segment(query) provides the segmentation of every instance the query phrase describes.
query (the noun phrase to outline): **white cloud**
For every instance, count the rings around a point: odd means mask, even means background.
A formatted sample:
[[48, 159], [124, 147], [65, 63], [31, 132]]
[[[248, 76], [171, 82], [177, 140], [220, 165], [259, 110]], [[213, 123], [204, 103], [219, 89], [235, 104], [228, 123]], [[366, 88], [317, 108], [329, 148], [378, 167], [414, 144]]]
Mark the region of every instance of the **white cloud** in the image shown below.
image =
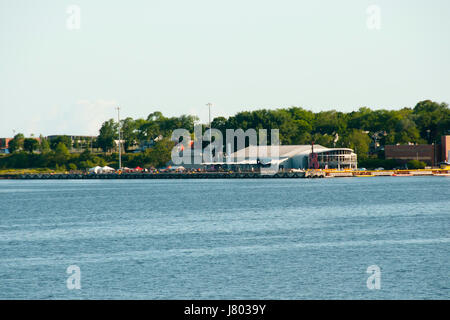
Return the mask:
[[37, 115], [30, 119], [26, 127], [25, 135], [33, 134], [38, 135], [41, 133], [45, 135], [63, 134], [72, 135], [97, 135], [102, 123], [108, 119], [117, 117], [115, 109], [117, 102], [113, 100], [109, 100], [99, 99], [94, 101], [85, 99], [82, 99], [69, 106], [63, 107], [54, 107], [44, 114]]
[[100, 99], [95, 101], [85, 100], [79, 100], [76, 105], [72, 112], [74, 116], [73, 120], [77, 126], [72, 128], [73, 131], [80, 132], [80, 134], [91, 135], [97, 135], [102, 123], [107, 120], [116, 116], [115, 111], [115, 107], [117, 106], [117, 102], [113, 100], [104, 100]]

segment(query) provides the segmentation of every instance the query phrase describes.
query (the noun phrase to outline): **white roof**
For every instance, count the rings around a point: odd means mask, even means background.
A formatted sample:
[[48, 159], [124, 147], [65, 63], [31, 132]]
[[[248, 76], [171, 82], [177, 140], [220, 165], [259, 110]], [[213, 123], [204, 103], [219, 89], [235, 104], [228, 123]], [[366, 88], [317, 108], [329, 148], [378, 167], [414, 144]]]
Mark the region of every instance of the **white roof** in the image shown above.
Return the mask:
[[[230, 159], [243, 158], [247, 159], [268, 158], [290, 158], [297, 155], [308, 155], [312, 149], [312, 145], [281, 145], [277, 146], [250, 146], [244, 149], [235, 152], [230, 155]], [[336, 150], [342, 150], [353, 151], [352, 149], [346, 148], [328, 148], [321, 145], [314, 145], [314, 152], [320, 153], [325, 152]]]
[[[309, 154], [311, 151], [311, 145], [281, 145], [277, 146], [250, 146], [244, 149], [235, 152], [231, 154], [230, 159], [242, 158], [248, 159], [267, 158], [290, 158], [296, 155], [303, 154]], [[314, 145], [314, 150], [317, 151], [325, 150], [329, 148], [327, 148], [320, 145]]]
[[[280, 163], [285, 161], [288, 159], [298, 155], [309, 155], [312, 149], [312, 145], [290, 145], [268, 146], [255, 146], [253, 145], [235, 152], [228, 156], [225, 156], [225, 161], [207, 162], [201, 163], [205, 165], [238, 164], [257, 164], [258, 158], [263, 164], [276, 163]], [[320, 153], [337, 150], [345, 150], [353, 152], [353, 150], [348, 148], [329, 148], [315, 144], [314, 149], [314, 153]]]

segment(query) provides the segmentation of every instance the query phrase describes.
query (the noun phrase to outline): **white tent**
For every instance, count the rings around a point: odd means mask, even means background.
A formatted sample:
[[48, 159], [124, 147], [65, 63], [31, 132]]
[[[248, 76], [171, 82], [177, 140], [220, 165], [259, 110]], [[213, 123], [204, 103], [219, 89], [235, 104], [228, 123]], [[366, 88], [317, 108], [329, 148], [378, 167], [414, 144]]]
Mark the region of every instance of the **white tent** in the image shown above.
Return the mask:
[[90, 173], [94, 173], [96, 174], [101, 172], [102, 171], [102, 167], [98, 166], [91, 168], [89, 170]]
[[101, 173], [110, 173], [115, 172], [115, 169], [107, 166], [105, 166], [101, 168]]

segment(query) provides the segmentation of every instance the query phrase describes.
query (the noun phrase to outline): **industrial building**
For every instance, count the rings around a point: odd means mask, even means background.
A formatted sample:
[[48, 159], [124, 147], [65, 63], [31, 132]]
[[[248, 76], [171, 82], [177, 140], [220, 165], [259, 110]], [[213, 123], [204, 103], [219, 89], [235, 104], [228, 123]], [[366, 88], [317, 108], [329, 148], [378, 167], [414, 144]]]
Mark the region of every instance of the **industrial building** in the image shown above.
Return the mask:
[[281, 145], [279, 146], [251, 146], [233, 153], [225, 158], [223, 164], [232, 167], [243, 170], [252, 170], [265, 166], [278, 164], [279, 170], [300, 169], [316, 168], [317, 169], [357, 169], [357, 156], [352, 149], [344, 148], [329, 148], [318, 145]]
[[450, 135], [442, 135], [441, 138], [441, 144], [424, 144], [396, 145], [385, 145], [385, 159], [393, 159], [398, 160], [405, 163], [411, 160], [417, 160], [422, 161], [426, 163], [431, 166], [438, 166], [439, 163], [444, 162], [448, 162], [450, 157]]

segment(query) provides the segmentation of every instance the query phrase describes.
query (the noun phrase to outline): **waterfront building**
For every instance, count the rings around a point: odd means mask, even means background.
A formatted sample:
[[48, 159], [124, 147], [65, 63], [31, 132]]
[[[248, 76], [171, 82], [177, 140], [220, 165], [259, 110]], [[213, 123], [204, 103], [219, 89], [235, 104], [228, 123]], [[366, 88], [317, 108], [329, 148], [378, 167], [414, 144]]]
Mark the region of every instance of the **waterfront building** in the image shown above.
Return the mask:
[[9, 142], [14, 138], [0, 138], [0, 154], [5, 154], [9, 153]]
[[444, 162], [450, 162], [450, 135], [445, 135], [441, 137], [441, 161]]
[[415, 144], [407, 145], [385, 145], [385, 158], [398, 160], [405, 163], [411, 160], [418, 160], [427, 163], [427, 165], [436, 166], [441, 162], [446, 162], [450, 160], [450, 135], [442, 135], [441, 138], [441, 144], [421, 144], [413, 145]]
[[[346, 148], [329, 148], [319, 145], [281, 145], [279, 146], [251, 146], [233, 153], [225, 157], [224, 161], [219, 163], [204, 163], [204, 165], [223, 165], [231, 168], [235, 170], [244, 170], [242, 171], [254, 170], [264, 166], [279, 165], [279, 170], [302, 169], [314, 168], [319, 169], [357, 169], [357, 156], [352, 149]], [[313, 167], [313, 160], [316, 165]]]
[[94, 136], [90, 136], [70, 135], [50, 135], [46, 137], [49, 141], [50, 141], [57, 138], [62, 136], [66, 136], [70, 138], [72, 143], [72, 145], [78, 142], [79, 143], [81, 143], [85, 141], [89, 141], [94, 140], [98, 137]]

